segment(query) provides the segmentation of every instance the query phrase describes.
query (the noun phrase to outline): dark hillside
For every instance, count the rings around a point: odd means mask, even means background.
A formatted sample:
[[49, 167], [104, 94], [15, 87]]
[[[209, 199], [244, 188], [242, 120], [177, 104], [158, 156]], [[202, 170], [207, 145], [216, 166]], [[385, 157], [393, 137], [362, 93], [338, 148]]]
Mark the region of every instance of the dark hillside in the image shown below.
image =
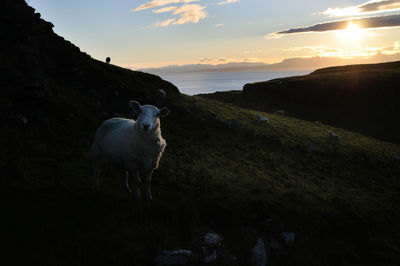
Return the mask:
[[87, 54], [80, 52], [79, 48], [52, 32], [53, 25], [40, 19], [40, 15], [22, 1], [1, 1], [5, 11], [0, 15], [2, 40], [0, 44], [0, 70], [1, 102], [2, 118], [11, 123], [16, 120], [16, 116], [26, 116], [30, 125], [37, 126], [42, 123], [73, 124], [86, 117], [92, 117], [95, 122], [103, 112], [109, 113], [127, 111], [126, 100], [128, 96], [144, 101], [144, 95], [150, 94], [157, 89], [162, 88], [169, 94], [179, 94], [177, 88], [170, 83], [162, 80], [156, 76], [144, 73], [131, 71], [91, 59]]
[[[205, 260], [200, 244], [205, 232], [216, 232], [224, 236], [223, 245], [216, 248], [216, 261], [207, 265], [250, 265], [252, 249], [260, 238], [264, 240], [269, 265], [399, 265], [400, 243], [400, 146], [330, 126], [320, 125], [294, 118], [262, 113], [270, 118], [270, 125], [255, 122], [256, 112], [215, 101], [180, 94], [174, 85], [156, 76], [128, 70], [94, 60], [67, 41], [52, 32], [51, 24], [42, 20], [23, 0], [3, 0], [1, 15], [0, 115], [2, 124], [0, 135], [0, 150], [1, 238], [4, 244], [1, 263], [7, 265], [154, 265], [155, 258], [164, 250], [191, 249], [194, 254], [186, 265], [203, 265]], [[115, 116], [132, 117], [127, 104], [131, 98], [146, 104], [157, 88], [167, 91], [166, 104], [172, 115], [161, 120], [162, 133], [168, 144], [152, 181], [153, 201], [134, 201], [133, 195], [120, 192], [120, 175], [106, 168], [100, 178], [100, 192], [95, 194], [91, 189], [92, 173], [89, 151], [95, 130], [105, 119]], [[341, 136], [341, 142], [335, 146], [325, 141], [328, 129]]]
[[245, 85], [242, 92], [222, 92], [202, 96], [209, 99], [213, 99], [233, 104], [242, 107], [269, 112], [273, 112], [277, 110], [285, 110], [288, 115], [312, 121], [317, 120], [334, 126], [348, 129], [389, 141], [400, 143], [400, 121], [398, 117], [400, 113], [400, 107], [399, 103], [400, 97], [400, 61], [387, 63], [324, 68], [315, 71], [309, 75], [279, 79]]

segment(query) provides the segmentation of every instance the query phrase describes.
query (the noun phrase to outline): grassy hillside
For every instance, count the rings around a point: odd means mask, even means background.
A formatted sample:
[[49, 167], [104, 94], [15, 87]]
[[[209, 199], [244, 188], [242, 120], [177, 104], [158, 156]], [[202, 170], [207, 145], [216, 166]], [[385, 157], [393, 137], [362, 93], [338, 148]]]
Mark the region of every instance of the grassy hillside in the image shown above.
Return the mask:
[[354, 65], [339, 67], [333, 67], [317, 70], [308, 75], [278, 79], [245, 85], [242, 92], [237, 91], [216, 93], [202, 96], [209, 99], [213, 99], [236, 105], [241, 107], [270, 112], [283, 109], [291, 116], [313, 121], [318, 120], [331, 125], [348, 129], [396, 143], [400, 143], [400, 123], [397, 117], [400, 112], [398, 101], [400, 94], [398, 87], [400, 83], [400, 62], [363, 65]]
[[[15, 264], [73, 265], [151, 265], [162, 249], [190, 248], [204, 230], [216, 231], [224, 236], [224, 246], [215, 265], [233, 264], [228, 258], [236, 255], [235, 265], [249, 265], [251, 249], [259, 236], [265, 234], [264, 219], [272, 219], [283, 230], [296, 233], [296, 240], [286, 256], [275, 256], [269, 247], [268, 264], [274, 265], [398, 265], [400, 249], [399, 210], [400, 169], [392, 160], [400, 154], [400, 147], [348, 131], [292, 118], [266, 114], [271, 120], [270, 126], [254, 122], [256, 112], [201, 98], [181, 95], [173, 85], [154, 76], [105, 64], [92, 59], [61, 39], [21, 1], [6, 1], [10, 16], [2, 14], [1, 20], [11, 28], [7, 53], [2, 50], [1, 58], [8, 61], [2, 68], [1, 85], [3, 129], [0, 133], [0, 148], [3, 240], [6, 244], [4, 262], [9, 255]], [[116, 115], [131, 117], [127, 105], [129, 99], [137, 99], [142, 102], [159, 87], [167, 91], [166, 104], [172, 111], [170, 116], [162, 120], [162, 133], [168, 144], [152, 183], [153, 202], [135, 201], [132, 195], [119, 192], [119, 175], [107, 169], [100, 178], [100, 193], [93, 193], [90, 188], [92, 172], [89, 151], [95, 129], [104, 119]], [[336, 148], [325, 141], [328, 128], [342, 137], [342, 143]], [[238, 126], [227, 126], [233, 119]]]

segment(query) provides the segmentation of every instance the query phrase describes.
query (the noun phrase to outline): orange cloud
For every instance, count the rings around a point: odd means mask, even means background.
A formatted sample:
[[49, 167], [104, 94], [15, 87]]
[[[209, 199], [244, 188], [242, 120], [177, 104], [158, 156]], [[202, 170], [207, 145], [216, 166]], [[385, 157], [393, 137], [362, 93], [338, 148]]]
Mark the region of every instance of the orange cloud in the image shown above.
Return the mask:
[[400, 10], [400, 0], [373, 0], [357, 6], [351, 6], [342, 8], [336, 7], [331, 7], [324, 11], [319, 14], [329, 15], [331, 17], [351, 16], [360, 15], [366, 15], [375, 14], [383, 12], [387, 12]]
[[139, 11], [144, 10], [167, 5], [177, 3], [186, 3], [198, 1], [200, 0], [153, 0], [151, 1], [141, 5], [134, 9], [132, 10], [135, 11]]

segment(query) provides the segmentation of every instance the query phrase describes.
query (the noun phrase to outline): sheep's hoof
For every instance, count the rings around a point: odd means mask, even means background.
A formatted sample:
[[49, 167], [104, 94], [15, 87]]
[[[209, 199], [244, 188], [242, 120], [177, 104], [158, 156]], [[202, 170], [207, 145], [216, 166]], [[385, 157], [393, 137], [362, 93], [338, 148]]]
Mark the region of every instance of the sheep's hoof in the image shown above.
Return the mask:
[[131, 193], [132, 191], [130, 188], [126, 187], [127, 188], [123, 188], [122, 191], [122, 192], [127, 193]]
[[151, 193], [146, 193], [145, 198], [147, 200], [151, 201], [152, 200], [152, 196]]

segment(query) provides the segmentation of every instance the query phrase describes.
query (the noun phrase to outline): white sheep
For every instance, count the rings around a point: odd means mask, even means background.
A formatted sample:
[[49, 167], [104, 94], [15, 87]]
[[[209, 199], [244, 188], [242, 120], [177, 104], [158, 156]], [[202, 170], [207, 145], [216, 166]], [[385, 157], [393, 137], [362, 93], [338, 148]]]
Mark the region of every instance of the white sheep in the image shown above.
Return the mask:
[[257, 113], [257, 120], [258, 122], [269, 123], [269, 119], [267, 117], [261, 116], [261, 115]]
[[94, 172], [94, 179], [93, 186], [96, 191], [98, 190], [98, 181], [99, 171], [102, 163], [107, 163], [115, 169], [124, 171], [121, 182], [122, 190], [129, 192], [128, 177], [130, 176], [135, 187], [135, 198], [140, 199], [140, 189], [141, 181], [139, 173], [142, 173], [145, 178], [146, 191], [145, 195], [147, 199], [151, 200], [150, 182], [153, 170], [157, 168], [159, 161], [166, 146], [166, 141], [161, 137], [160, 122], [159, 117], [163, 117], [169, 115], [169, 110], [165, 107], [160, 109], [151, 105], [147, 105], [141, 106], [137, 101], [130, 101], [129, 103], [134, 112], [138, 114], [137, 120], [121, 118], [112, 118], [107, 120], [97, 129], [91, 150]]
[[336, 144], [340, 142], [340, 137], [329, 130], [328, 131], [327, 141], [333, 143], [335, 143]]

